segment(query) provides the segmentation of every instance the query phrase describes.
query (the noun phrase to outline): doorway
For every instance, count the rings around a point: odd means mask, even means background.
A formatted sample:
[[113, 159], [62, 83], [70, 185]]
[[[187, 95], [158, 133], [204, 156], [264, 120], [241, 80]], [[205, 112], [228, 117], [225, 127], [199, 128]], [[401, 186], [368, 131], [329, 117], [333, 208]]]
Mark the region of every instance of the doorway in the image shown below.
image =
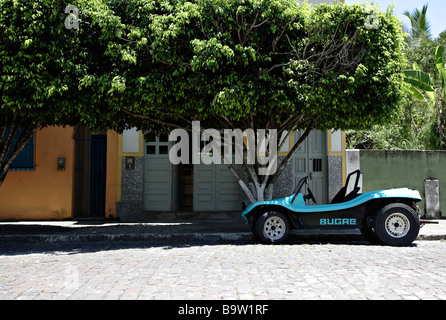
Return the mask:
[[106, 167], [107, 145], [107, 135], [105, 131], [92, 133], [88, 128], [82, 127], [77, 128], [74, 136], [75, 144], [74, 176], [73, 215], [74, 218], [104, 218], [106, 213], [105, 207], [106, 201]]
[[[227, 211], [240, 210], [242, 206], [242, 194], [240, 186], [225, 164], [213, 164], [209, 165], [201, 164], [186, 164], [173, 165], [169, 159], [169, 151], [172, 145], [167, 136], [160, 135], [145, 142], [144, 161], [144, 173], [143, 210], [155, 212], [190, 211]], [[241, 165], [235, 165], [236, 169], [241, 172]]]
[[[295, 153], [293, 161], [294, 186], [297, 186], [298, 181], [305, 176], [309, 176], [309, 186], [313, 193], [318, 204], [328, 204], [327, 169], [327, 135], [325, 131], [313, 130]], [[294, 141], [297, 141], [304, 132], [296, 132], [294, 135]], [[313, 205], [313, 201], [307, 200], [306, 205]]]

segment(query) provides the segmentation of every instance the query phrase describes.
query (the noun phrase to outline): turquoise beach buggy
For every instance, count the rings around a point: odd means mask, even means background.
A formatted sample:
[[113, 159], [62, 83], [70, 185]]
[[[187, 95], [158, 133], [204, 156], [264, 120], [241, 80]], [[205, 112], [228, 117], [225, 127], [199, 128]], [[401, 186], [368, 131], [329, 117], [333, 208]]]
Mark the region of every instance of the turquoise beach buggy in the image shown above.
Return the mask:
[[[417, 238], [420, 227], [419, 211], [417, 203], [422, 200], [418, 191], [406, 188], [392, 189], [368, 192], [360, 194], [358, 184], [361, 172], [357, 170], [349, 174], [345, 184], [329, 204], [307, 206], [305, 200], [312, 200], [316, 205], [316, 200], [308, 185], [308, 177], [301, 178], [294, 191], [290, 196], [274, 200], [263, 201], [250, 204], [242, 213], [243, 219], [249, 224], [254, 235], [260, 242], [278, 244], [286, 240], [291, 229], [360, 229], [363, 236], [371, 243], [395, 246], [408, 246]], [[354, 176], [354, 183], [353, 190], [347, 194], [347, 187]]]

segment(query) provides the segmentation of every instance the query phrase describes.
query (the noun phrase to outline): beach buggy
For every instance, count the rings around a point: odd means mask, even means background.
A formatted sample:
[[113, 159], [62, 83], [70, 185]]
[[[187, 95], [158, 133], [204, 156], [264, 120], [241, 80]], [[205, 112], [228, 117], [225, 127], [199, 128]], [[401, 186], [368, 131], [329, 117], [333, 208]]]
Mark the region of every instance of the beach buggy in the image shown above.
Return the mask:
[[[307, 205], [305, 201], [311, 201], [316, 204], [316, 200], [308, 185], [308, 176], [301, 179], [298, 183], [293, 193], [288, 197], [272, 200], [252, 203], [242, 212], [242, 216], [249, 225], [256, 239], [264, 243], [281, 243], [286, 240], [291, 229], [313, 229], [317, 230], [336, 229], [360, 229], [363, 236], [371, 243], [395, 246], [408, 246], [417, 238], [420, 227], [419, 211], [417, 203], [422, 200], [418, 191], [405, 188], [392, 189], [368, 192], [360, 194], [358, 184], [361, 173], [357, 170], [349, 174], [345, 184], [329, 204], [324, 205]], [[346, 193], [351, 179], [354, 184], [351, 191]]]

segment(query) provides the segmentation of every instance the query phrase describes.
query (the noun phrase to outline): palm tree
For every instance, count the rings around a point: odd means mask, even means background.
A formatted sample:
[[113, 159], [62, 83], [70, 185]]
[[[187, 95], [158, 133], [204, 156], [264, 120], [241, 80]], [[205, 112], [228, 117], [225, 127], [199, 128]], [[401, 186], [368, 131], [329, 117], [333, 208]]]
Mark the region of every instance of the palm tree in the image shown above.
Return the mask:
[[432, 38], [430, 22], [427, 19], [426, 13], [428, 8], [428, 4], [423, 6], [422, 10], [416, 9], [411, 13], [409, 11], [405, 11], [403, 14], [409, 18], [411, 23], [411, 28], [409, 31], [410, 41], [413, 46], [417, 47], [427, 40]]

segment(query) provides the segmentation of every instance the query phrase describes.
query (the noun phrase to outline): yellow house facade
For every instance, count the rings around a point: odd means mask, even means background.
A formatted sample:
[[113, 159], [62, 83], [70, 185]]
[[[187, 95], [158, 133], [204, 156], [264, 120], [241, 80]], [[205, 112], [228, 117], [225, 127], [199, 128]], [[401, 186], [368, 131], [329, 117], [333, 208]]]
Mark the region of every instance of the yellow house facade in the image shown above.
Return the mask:
[[[111, 131], [98, 134], [92, 134], [84, 129], [82, 137], [80, 131], [70, 127], [49, 127], [37, 131], [33, 139], [33, 163], [31, 168], [11, 170], [0, 188], [0, 220], [57, 220], [77, 218], [101, 218], [116, 217], [117, 166], [118, 133]], [[99, 174], [97, 169], [98, 165], [101, 168]], [[99, 185], [96, 191], [93, 185]], [[101, 153], [100, 157], [94, 154]]]

